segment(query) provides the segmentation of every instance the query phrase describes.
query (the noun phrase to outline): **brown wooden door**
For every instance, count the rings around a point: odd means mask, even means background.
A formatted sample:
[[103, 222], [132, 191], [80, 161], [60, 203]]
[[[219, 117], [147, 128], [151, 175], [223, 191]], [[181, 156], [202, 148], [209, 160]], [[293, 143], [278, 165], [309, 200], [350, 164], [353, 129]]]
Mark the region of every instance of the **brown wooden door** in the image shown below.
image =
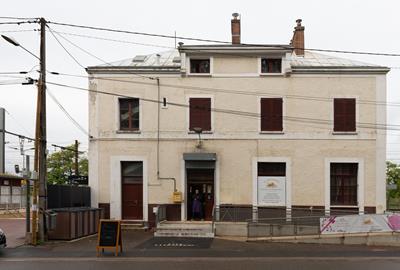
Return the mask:
[[[193, 220], [198, 220], [202, 219], [207, 220], [212, 220], [212, 213], [214, 205], [214, 169], [189, 169], [187, 172], [187, 216], [188, 220], [195, 219]], [[194, 216], [192, 209], [193, 205], [193, 199], [196, 195], [196, 190], [198, 190], [198, 194], [201, 199], [202, 210], [201, 217], [197, 216]]]
[[122, 189], [122, 218], [129, 220], [143, 220], [143, 184], [123, 184]]
[[122, 189], [121, 193], [122, 201], [122, 219], [129, 220], [143, 220], [143, 166], [142, 162], [121, 162], [121, 173]]

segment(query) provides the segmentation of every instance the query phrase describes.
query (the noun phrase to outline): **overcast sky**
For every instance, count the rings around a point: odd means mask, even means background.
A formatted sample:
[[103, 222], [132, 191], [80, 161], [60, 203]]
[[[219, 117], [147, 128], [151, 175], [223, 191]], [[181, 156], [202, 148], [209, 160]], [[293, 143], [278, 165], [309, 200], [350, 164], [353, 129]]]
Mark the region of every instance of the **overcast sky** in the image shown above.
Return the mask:
[[[43, 17], [51, 21], [171, 35], [176, 31], [178, 36], [186, 36], [199, 38], [230, 41], [230, 19], [233, 12], [240, 12], [242, 21], [242, 43], [289, 44], [296, 18], [302, 18], [305, 26], [305, 39], [306, 47], [311, 48], [392, 53], [400, 53], [400, 24], [399, 19], [400, 1], [337, 0], [333, 1], [237, 1], [233, 0], [221, 1], [179, 1], [175, 0], [161, 1], [148, 0], [144, 1], [101, 0], [91, 1], [74, 0], [64, 1], [37, 0], [33, 1], [28, 0], [22, 1], [14, 0], [1, 3], [0, 16], [29, 17]], [[147, 46], [129, 43], [122, 43], [65, 35], [71, 41], [104, 61], [113, 61], [132, 57], [138, 54], [145, 54], [166, 50], [156, 46], [174, 46], [174, 40], [168, 39], [84, 30], [53, 25], [54, 30], [73, 34], [88, 35], [125, 41], [150, 44], [155, 46]], [[7, 130], [34, 137], [34, 132], [36, 101], [36, 86], [8, 85], [0, 85], [0, 107], [6, 108]], [[49, 145], [53, 143], [64, 145], [71, 144], [76, 138], [82, 143], [82, 149], [87, 150], [88, 145], [87, 136], [74, 125], [70, 121], [50, 98], [48, 98], [47, 116]], [[34, 70], [29, 75], [35, 78], [38, 61], [21, 49], [0, 40], [0, 80], [0, 84], [20, 79], [9, 77], [16, 74], [1, 74], [5, 72], [24, 71]], [[49, 89], [65, 108], [81, 125], [87, 129], [88, 123], [87, 93], [48, 85]], [[400, 102], [400, 57], [345, 55], [335, 54], [338, 56], [391, 67], [396, 67], [387, 76], [388, 102]], [[47, 38], [47, 70], [75, 74], [86, 75], [85, 71], [66, 54], [49, 32]], [[13, 32], [6, 31], [34, 30], [39, 28], [35, 24], [21, 25], [8, 25], [0, 24], [0, 33], [13, 37], [25, 47], [39, 55], [39, 33], [35, 31]], [[7, 135], [6, 169], [10, 172], [15, 164], [22, 164], [19, 152], [9, 147], [18, 147], [18, 139]], [[400, 131], [388, 131], [388, 158], [400, 162]], [[83, 66], [102, 64], [100, 60], [90, 56], [61, 39], [64, 44]], [[87, 79], [58, 76], [48, 76], [48, 81], [59, 82], [84, 87], [88, 85]], [[400, 124], [400, 107], [388, 107], [388, 124]], [[0, 23], [13, 20], [0, 19]], [[24, 145], [28, 148], [32, 147], [32, 143]], [[50, 153], [55, 148], [49, 147]]]

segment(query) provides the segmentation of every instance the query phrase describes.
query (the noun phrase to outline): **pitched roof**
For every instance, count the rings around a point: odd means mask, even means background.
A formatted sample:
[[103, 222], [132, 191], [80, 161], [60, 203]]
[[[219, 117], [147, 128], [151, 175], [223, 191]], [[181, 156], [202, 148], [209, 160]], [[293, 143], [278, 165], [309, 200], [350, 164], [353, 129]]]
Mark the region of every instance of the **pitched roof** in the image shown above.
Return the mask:
[[[325, 73], [336, 73], [345, 71], [358, 72], [366, 72], [364, 73], [374, 72], [385, 73], [389, 71], [389, 68], [377, 65], [354, 60], [337, 57], [309, 51], [305, 51], [304, 56], [298, 56], [293, 52], [289, 59], [291, 68], [293, 73], [307, 73], [311, 72], [318, 73], [322, 72]], [[114, 71], [122, 69], [130, 69], [135, 72], [139, 73], [144, 72], [178, 72], [181, 66], [180, 53], [178, 49], [174, 49], [157, 53], [145, 55], [138, 55], [134, 57], [93, 67], [89, 67], [90, 71], [103, 70]], [[247, 51], [250, 49], [247, 47], [241, 46], [237, 46], [233, 48], [242, 48]], [[221, 50], [228, 46], [220, 46]], [[232, 52], [232, 56], [239, 52]], [[256, 47], [261, 49], [264, 47]], [[271, 46], [266, 46], [267, 49]], [[213, 48], [218, 48], [214, 46]], [[192, 49], [192, 47], [187, 47]]]

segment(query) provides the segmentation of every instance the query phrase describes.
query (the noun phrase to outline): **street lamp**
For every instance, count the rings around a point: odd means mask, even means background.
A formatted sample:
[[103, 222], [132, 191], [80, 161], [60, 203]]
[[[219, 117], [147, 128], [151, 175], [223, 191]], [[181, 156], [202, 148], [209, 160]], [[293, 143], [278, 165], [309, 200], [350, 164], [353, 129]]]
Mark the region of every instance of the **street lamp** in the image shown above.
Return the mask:
[[[46, 139], [46, 71], [46, 43], [45, 45], [46, 21], [43, 17], [39, 19], [41, 37], [40, 38], [40, 57], [39, 57], [24, 47], [14, 39], [4, 35], [1, 35], [4, 40], [13, 45], [21, 48], [40, 61], [40, 77], [37, 85], [38, 87], [38, 94], [36, 120], [35, 152], [34, 171], [38, 172], [38, 181], [35, 181], [33, 192], [33, 200], [32, 233], [32, 244], [36, 245], [37, 241], [36, 234], [38, 211], [40, 208], [39, 221], [39, 237], [44, 242], [46, 233], [44, 223], [44, 218], [43, 211], [45, 211], [47, 207], [46, 176]], [[39, 197], [39, 205], [37, 200]], [[27, 82], [34, 82], [32, 80]]]
[[17, 41], [14, 38], [3, 35], [0, 36], [9, 43], [15, 46], [20, 47], [27, 52], [36, 58], [40, 60], [40, 58], [30, 51], [24, 47]]

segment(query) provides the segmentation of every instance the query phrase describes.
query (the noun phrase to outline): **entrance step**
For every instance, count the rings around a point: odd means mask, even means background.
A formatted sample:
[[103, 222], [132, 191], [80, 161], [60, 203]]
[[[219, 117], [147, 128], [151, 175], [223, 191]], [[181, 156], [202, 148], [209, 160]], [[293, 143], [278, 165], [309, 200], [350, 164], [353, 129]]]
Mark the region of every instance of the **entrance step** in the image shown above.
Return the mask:
[[189, 237], [210, 238], [214, 237], [213, 227], [211, 222], [176, 222], [166, 221], [159, 224], [155, 232], [154, 236], [159, 237]]
[[121, 229], [128, 230], [146, 230], [147, 228], [147, 226], [145, 226], [144, 222], [140, 221], [124, 221], [124, 219], [121, 223]]

